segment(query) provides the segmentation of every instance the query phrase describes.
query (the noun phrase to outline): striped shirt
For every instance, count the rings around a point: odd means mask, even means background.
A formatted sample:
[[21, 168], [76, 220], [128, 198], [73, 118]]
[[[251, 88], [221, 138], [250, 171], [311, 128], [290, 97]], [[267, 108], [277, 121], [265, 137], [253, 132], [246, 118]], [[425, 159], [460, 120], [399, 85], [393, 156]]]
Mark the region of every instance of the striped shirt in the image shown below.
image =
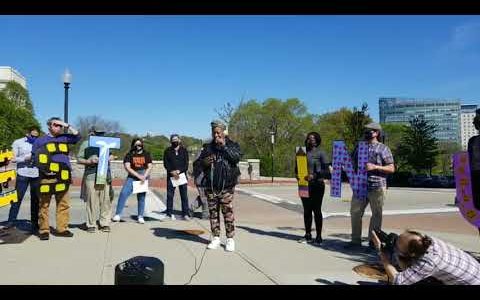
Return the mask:
[[480, 285], [480, 264], [477, 260], [467, 253], [457, 248], [438, 239], [432, 238], [432, 244], [424, 255], [418, 259], [415, 263], [404, 271], [397, 274], [394, 279], [393, 284], [398, 285], [409, 285], [420, 281], [428, 277], [433, 277], [441, 281], [447, 285]]

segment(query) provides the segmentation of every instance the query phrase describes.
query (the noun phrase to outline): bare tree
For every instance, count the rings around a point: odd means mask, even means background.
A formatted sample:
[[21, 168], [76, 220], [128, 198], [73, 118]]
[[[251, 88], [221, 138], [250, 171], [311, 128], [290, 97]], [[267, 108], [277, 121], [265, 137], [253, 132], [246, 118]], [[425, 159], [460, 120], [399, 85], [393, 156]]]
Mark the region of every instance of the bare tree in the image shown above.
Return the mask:
[[220, 119], [226, 123], [227, 127], [228, 127], [229, 124], [232, 116], [235, 111], [236, 108], [229, 102], [225, 103], [220, 109], [215, 109], [215, 111]]
[[100, 126], [105, 129], [107, 133], [121, 133], [122, 129], [119, 122], [105, 119], [100, 116], [96, 115], [90, 116], [79, 116], [75, 123], [77, 127], [82, 136], [87, 136], [89, 129], [93, 126]]

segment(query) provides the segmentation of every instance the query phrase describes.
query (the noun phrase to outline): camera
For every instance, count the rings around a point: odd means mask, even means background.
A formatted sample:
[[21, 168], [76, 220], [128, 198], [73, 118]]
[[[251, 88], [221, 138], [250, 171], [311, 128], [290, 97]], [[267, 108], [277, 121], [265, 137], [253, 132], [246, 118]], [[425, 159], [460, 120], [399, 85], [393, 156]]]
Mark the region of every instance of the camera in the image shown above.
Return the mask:
[[390, 233], [388, 234], [385, 232], [381, 230], [375, 230], [375, 232], [381, 243], [381, 250], [390, 254], [394, 254], [396, 242], [398, 238], [398, 235], [394, 233]]

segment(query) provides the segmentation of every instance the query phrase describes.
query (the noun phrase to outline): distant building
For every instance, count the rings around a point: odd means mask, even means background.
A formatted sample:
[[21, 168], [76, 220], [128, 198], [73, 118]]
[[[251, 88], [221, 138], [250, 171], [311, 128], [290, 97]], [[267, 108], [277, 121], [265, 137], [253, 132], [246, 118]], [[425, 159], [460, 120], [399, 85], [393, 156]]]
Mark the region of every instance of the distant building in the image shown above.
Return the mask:
[[11, 81], [14, 81], [20, 84], [23, 88], [27, 89], [26, 84], [26, 79], [16, 70], [11, 67], [5, 66], [0, 66], [0, 90], [4, 89], [5, 88], [7, 83]]
[[422, 117], [427, 121], [429, 121], [437, 125], [436, 137], [441, 141], [451, 141], [460, 144], [460, 125], [461, 105], [460, 100], [430, 99], [400, 98], [395, 97], [393, 98], [380, 98], [379, 103], [380, 123], [393, 123], [408, 124], [413, 117]]
[[477, 131], [474, 126], [473, 124], [473, 120], [475, 116], [475, 112], [478, 107], [477, 105], [462, 105], [461, 108], [461, 116], [460, 120], [461, 128], [461, 139], [462, 149], [466, 151], [468, 144], [468, 140], [473, 136], [477, 135]]

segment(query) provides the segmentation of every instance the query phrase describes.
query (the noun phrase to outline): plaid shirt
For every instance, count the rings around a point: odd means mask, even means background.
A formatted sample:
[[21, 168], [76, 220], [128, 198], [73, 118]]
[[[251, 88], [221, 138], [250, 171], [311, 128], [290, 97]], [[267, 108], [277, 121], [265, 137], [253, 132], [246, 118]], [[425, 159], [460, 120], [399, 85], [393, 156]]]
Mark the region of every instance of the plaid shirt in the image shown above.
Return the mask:
[[470, 255], [463, 251], [455, 247], [437, 239], [432, 238], [432, 244], [424, 255], [411, 266], [404, 271], [397, 274], [394, 279], [393, 284], [398, 285], [409, 285], [431, 276], [441, 281], [447, 285], [480, 285], [480, 263]]
[[[368, 143], [368, 162], [376, 165], [383, 166], [394, 164], [393, 156], [389, 147], [382, 143], [378, 142], [379, 143]], [[371, 170], [373, 171], [368, 171], [367, 176], [368, 185], [367, 186], [369, 191], [384, 188], [386, 188], [387, 184], [386, 177], [387, 179], [387, 174], [383, 172], [376, 170]], [[358, 163], [358, 148], [356, 148], [354, 152], [353, 157], [355, 167]]]

